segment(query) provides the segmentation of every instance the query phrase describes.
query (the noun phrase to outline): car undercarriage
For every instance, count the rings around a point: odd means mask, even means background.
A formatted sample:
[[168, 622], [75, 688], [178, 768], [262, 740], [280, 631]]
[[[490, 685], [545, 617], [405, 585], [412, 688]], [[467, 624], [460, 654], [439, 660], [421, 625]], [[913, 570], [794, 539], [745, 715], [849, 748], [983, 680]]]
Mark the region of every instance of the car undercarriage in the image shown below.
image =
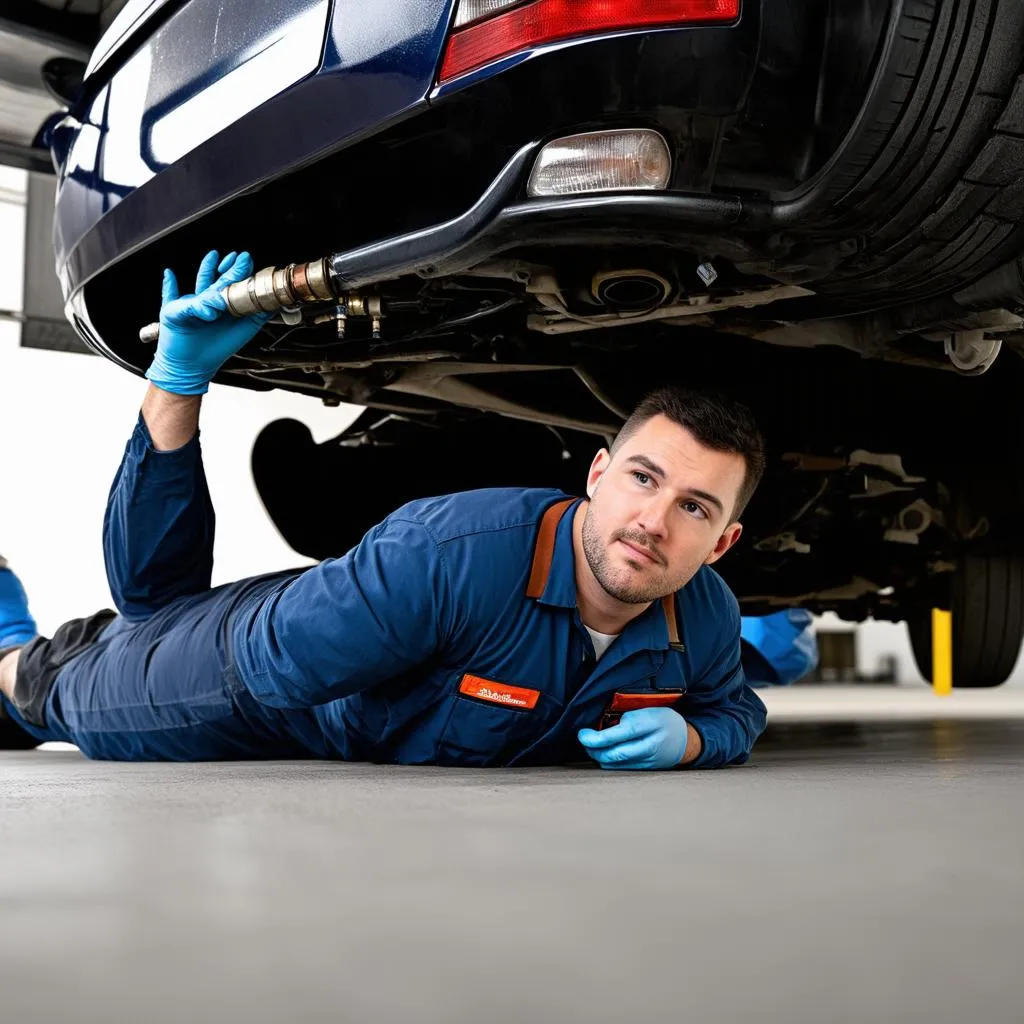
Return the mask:
[[[1016, 420], [1024, 363], [1024, 79], [1020, 62], [1024, 7], [999, 0], [838, 0], [830, 5], [748, 3], [729, 26], [613, 34], [531, 53], [529, 58], [445, 78], [454, 43], [468, 30], [457, 23], [427, 102], [354, 142], [308, 158], [322, 125], [308, 113], [330, 102], [339, 77], [318, 74], [116, 197], [97, 229], [60, 253], [72, 320], [92, 348], [140, 373], [153, 352], [146, 334], [162, 266], [188, 266], [212, 244], [248, 248], [266, 269], [238, 288], [236, 313], [267, 310], [276, 317], [217, 379], [250, 389], [280, 388], [368, 410], [334, 441], [317, 447], [293, 424], [272, 428], [257, 446], [253, 463], [265, 503], [295, 549], [316, 556], [339, 553], [394, 506], [423, 492], [517, 483], [581, 488], [587, 465], [644, 392], [668, 380], [737, 394], [755, 410], [770, 440], [769, 473], [746, 517], [744, 547], [722, 566], [746, 613], [797, 605], [854, 619], [907, 620], [926, 671], [930, 608], [953, 606], [963, 629], [1006, 637], [958, 671], [964, 685], [992, 685], [1008, 675], [1024, 634], [1024, 568], [1016, 535], [1023, 502]], [[260, 164], [280, 155], [305, 131], [305, 158], [283, 173], [261, 173]], [[362, 470], [376, 476], [375, 492], [355, 509], [344, 481]], [[185, 8], [199, 25], [216, 5], [195, 0]], [[170, 20], [150, 42], [157, 63]], [[67, 175], [69, 141], [54, 141]]]

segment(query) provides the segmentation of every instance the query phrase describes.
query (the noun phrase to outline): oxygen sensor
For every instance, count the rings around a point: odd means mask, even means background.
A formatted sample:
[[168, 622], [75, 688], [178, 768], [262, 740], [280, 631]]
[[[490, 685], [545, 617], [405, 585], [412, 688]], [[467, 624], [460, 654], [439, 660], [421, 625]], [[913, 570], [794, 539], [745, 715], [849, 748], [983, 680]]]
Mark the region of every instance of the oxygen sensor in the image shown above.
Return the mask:
[[[344, 338], [348, 317], [371, 317], [373, 338], [380, 338], [383, 309], [380, 297], [336, 293], [331, 283], [328, 257], [307, 263], [291, 264], [283, 268], [268, 267], [245, 279], [230, 285], [222, 292], [228, 311], [234, 316], [240, 318], [261, 312], [280, 315], [286, 324], [297, 324], [303, 321], [301, 306], [332, 302], [336, 304], [332, 313], [315, 318], [315, 323], [336, 321], [339, 338]], [[154, 344], [159, 338], [159, 323], [152, 323], [140, 330], [140, 341]]]

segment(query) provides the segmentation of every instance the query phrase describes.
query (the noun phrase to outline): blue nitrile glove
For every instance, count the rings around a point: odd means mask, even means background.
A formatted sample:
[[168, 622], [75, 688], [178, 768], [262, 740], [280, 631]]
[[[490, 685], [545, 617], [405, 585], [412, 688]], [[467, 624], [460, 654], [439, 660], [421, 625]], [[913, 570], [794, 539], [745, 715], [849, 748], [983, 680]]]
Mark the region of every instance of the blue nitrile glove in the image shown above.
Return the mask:
[[654, 707], [624, 712], [619, 724], [601, 731], [586, 728], [579, 731], [578, 738], [591, 758], [603, 768], [625, 770], [649, 770], [673, 768], [680, 764], [686, 751], [688, 735], [686, 720], [677, 712], [668, 707]]
[[155, 385], [165, 391], [183, 395], [198, 395], [206, 393], [210, 382], [224, 363], [246, 345], [270, 318], [270, 314], [262, 313], [235, 319], [228, 311], [221, 290], [252, 275], [253, 261], [248, 253], [230, 253], [221, 260], [217, 251], [210, 251], [202, 261], [197, 276], [195, 294], [180, 296], [177, 278], [169, 268], [164, 271], [159, 339], [156, 354], [145, 376]]
[[[789, 609], [759, 617], [743, 616], [741, 628], [743, 662], [748, 681], [753, 685], [790, 685], [818, 667], [819, 654], [812, 613], [802, 609]], [[751, 658], [748, 645], [756, 652]]]
[[6, 568], [6, 563], [0, 557], [0, 649], [26, 644], [38, 634], [35, 622], [29, 610], [27, 596], [19, 579], [10, 569]]

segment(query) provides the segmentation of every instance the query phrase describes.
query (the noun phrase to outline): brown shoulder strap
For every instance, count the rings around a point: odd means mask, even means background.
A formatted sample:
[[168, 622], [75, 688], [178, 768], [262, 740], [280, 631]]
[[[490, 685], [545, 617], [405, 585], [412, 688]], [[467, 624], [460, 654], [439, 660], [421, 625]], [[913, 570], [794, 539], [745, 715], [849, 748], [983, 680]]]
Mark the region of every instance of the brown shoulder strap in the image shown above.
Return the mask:
[[532, 598], [539, 598], [543, 593], [549, 577], [553, 558], [555, 538], [558, 526], [566, 510], [577, 500], [571, 498], [559, 502], [547, 509], [540, 523], [526, 595]]
[[662, 600], [662, 604], [668, 630], [669, 641], [670, 647], [680, 650], [684, 649], [679, 632], [675, 599], [675, 593], [665, 596]]

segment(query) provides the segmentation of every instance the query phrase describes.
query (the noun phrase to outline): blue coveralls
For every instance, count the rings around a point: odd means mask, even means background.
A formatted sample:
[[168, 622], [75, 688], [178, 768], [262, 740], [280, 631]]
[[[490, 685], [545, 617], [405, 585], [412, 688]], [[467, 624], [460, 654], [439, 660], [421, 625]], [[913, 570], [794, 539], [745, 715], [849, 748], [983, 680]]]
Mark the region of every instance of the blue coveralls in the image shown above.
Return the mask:
[[699, 767], [744, 762], [765, 724], [764, 706], [745, 682], [740, 662], [740, 618], [736, 600], [717, 574], [705, 566], [676, 597], [652, 605], [627, 628], [598, 663], [576, 607], [572, 520], [578, 501], [553, 490], [519, 489], [476, 491], [412, 502], [389, 516], [343, 557], [307, 569], [257, 577], [210, 590], [214, 520], [197, 438], [176, 452], [156, 452], [140, 418], [112, 487], [104, 528], [106, 570], [119, 615], [91, 646], [61, 670], [46, 702], [46, 727], [29, 729], [40, 738], [73, 742], [92, 758], [136, 760], [320, 757], [409, 764], [534, 765], [587, 760], [576, 731], [596, 724], [616, 692], [638, 692], [676, 707], [703, 737]]

